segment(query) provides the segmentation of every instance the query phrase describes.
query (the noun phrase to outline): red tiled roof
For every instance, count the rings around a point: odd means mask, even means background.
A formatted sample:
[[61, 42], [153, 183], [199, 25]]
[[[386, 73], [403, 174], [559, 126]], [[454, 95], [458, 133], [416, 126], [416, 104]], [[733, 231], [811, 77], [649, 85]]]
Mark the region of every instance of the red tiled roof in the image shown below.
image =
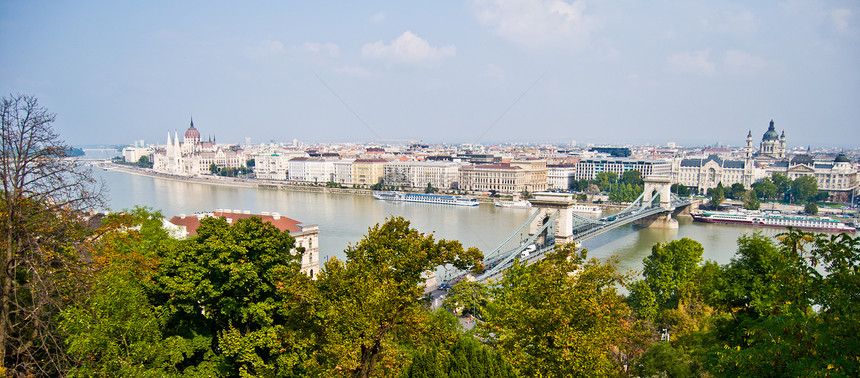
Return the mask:
[[[212, 212], [215, 217], [224, 217], [233, 221], [255, 217], [260, 218], [265, 222], [270, 223], [282, 231], [288, 231], [291, 233], [302, 231], [298, 226], [301, 222], [284, 216], [279, 216], [277, 220], [273, 215], [248, 214], [225, 212]], [[200, 224], [200, 219], [195, 215], [181, 217], [176, 215], [168, 221], [176, 226], [185, 226], [187, 234], [192, 236], [197, 234], [196, 231]]]

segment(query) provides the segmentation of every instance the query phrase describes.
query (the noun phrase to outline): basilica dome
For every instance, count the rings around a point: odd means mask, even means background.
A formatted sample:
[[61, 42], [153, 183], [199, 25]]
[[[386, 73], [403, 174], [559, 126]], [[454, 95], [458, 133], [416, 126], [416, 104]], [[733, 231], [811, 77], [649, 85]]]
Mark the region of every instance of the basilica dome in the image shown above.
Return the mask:
[[775, 129], [773, 120], [771, 120], [768, 131], [763, 135], [762, 141], [770, 140], [779, 140], [779, 136]]

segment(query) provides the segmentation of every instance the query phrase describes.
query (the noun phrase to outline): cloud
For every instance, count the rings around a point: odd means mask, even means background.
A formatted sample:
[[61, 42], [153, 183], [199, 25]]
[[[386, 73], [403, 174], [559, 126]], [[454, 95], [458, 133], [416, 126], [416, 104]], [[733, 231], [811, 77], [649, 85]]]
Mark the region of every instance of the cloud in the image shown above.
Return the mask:
[[709, 55], [710, 49], [705, 49], [703, 50], [682, 52], [669, 56], [667, 60], [667, 71], [706, 75], [712, 75], [715, 70], [715, 64], [709, 60]]
[[334, 73], [345, 76], [361, 78], [368, 77], [371, 75], [369, 71], [363, 68], [355, 66], [343, 66], [333, 69]]
[[840, 8], [831, 11], [829, 16], [831, 21], [836, 29], [837, 30], [842, 33], [848, 33], [851, 22], [849, 21], [852, 17], [852, 10], [844, 8]]
[[756, 22], [754, 14], [748, 11], [742, 11], [737, 13], [733, 13], [725, 12], [722, 20], [718, 25], [718, 30], [728, 33], [746, 35], [754, 33], [757, 28]]
[[401, 63], [421, 65], [433, 65], [456, 55], [456, 47], [452, 45], [437, 47], [432, 46], [425, 40], [416, 35], [410, 31], [406, 31], [396, 39], [389, 44], [385, 44], [381, 41], [365, 44], [362, 48], [362, 56], [366, 58], [386, 61], [390, 63]]
[[304, 50], [316, 54], [322, 53], [327, 55], [331, 57], [338, 57], [340, 54], [340, 49], [338, 45], [333, 43], [327, 43], [323, 44], [312, 42], [307, 42], [302, 45]]
[[283, 54], [285, 50], [283, 44], [279, 41], [273, 41], [265, 40], [253, 46], [247, 47], [244, 52], [246, 57], [253, 59], [262, 59], [267, 57], [279, 55]]
[[728, 50], [725, 54], [723, 61], [723, 64], [727, 72], [734, 74], [748, 75], [755, 74], [765, 69], [767, 65], [767, 61], [760, 57], [753, 56], [743, 51], [737, 50]]
[[483, 26], [488, 28], [498, 35], [515, 43], [530, 48], [576, 48], [587, 44], [591, 34], [600, 24], [595, 16], [587, 15], [585, 11], [586, 6], [583, 0], [578, 0], [571, 3], [559, 0], [474, 0], [475, 13], [478, 20]]

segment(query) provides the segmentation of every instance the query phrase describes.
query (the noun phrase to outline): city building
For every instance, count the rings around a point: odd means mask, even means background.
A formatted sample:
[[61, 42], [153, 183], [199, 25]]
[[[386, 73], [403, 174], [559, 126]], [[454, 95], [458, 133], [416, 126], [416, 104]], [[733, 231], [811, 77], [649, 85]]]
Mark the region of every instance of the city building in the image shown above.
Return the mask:
[[713, 154], [705, 158], [679, 158], [673, 160], [671, 174], [672, 183], [678, 183], [700, 193], [706, 193], [708, 189], [714, 188], [721, 183], [725, 187], [729, 187], [736, 183], [742, 183], [748, 190], [757, 179], [758, 173], [764, 171], [756, 169], [756, 164], [752, 159], [738, 160], [727, 160]]
[[543, 191], [547, 190], [547, 169], [545, 160], [515, 160], [508, 163], [469, 165], [460, 167], [459, 182], [460, 188], [469, 191], [481, 193], [495, 192], [501, 194], [518, 194], [524, 191], [532, 192]]
[[353, 161], [352, 173], [353, 179], [353, 184], [362, 187], [368, 187], [383, 181], [384, 177], [384, 166], [387, 161], [383, 159], [357, 159]]
[[384, 184], [406, 189], [421, 189], [425, 188], [429, 185], [435, 188], [445, 190], [458, 188], [459, 171], [460, 163], [440, 161], [416, 161], [410, 160], [406, 161], [394, 160], [384, 164]]
[[568, 190], [575, 181], [577, 165], [575, 164], [566, 164], [562, 165], [547, 165], [547, 190]]
[[811, 176], [816, 179], [819, 191], [823, 191], [829, 194], [831, 201], [840, 202], [850, 202], [858, 189], [858, 176], [857, 169], [844, 154], [839, 153], [834, 160], [816, 158], [809, 154], [801, 154], [794, 156], [791, 160], [776, 162], [767, 168], [768, 175], [775, 173], [784, 175], [793, 180], [803, 176]]
[[194, 176], [212, 173], [209, 168], [213, 165], [218, 168], [235, 168], [246, 167], [246, 158], [242, 149], [225, 146], [219, 146], [213, 141], [201, 142], [199, 131], [194, 127], [192, 119], [191, 125], [185, 134], [183, 142], [180, 143], [178, 134], [174, 132], [173, 140], [168, 132], [166, 145], [152, 154], [153, 170], [160, 173], [183, 176]]
[[213, 212], [198, 213], [190, 216], [182, 214], [173, 217], [168, 222], [179, 228], [179, 234], [185, 236], [196, 236], [200, 221], [207, 217], [223, 217], [230, 224], [240, 219], [259, 218], [264, 222], [269, 223], [281, 230], [289, 232], [291, 236], [295, 238], [295, 248], [290, 251], [294, 255], [298, 253], [299, 249], [303, 249], [301, 264], [301, 271], [313, 278], [319, 271], [319, 227], [314, 224], [304, 224], [275, 212], [271, 213], [253, 214], [247, 211], [224, 209], [217, 209]]
[[620, 176], [625, 172], [635, 170], [640, 172], [642, 177], [653, 176], [663, 176], [668, 177], [671, 172], [671, 162], [667, 160], [650, 159], [610, 158], [587, 158], [579, 161], [576, 165], [576, 169], [575, 180], [594, 180], [599, 173], [604, 172], [614, 172]]
[[[784, 130], [780, 136], [775, 129], [773, 120], [771, 120], [768, 129], [763, 135], [759, 150], [756, 157], [762, 159], [782, 159], [786, 157], [786, 139]], [[747, 148], [749, 148], [752, 139], [751, 130], [747, 138]]]

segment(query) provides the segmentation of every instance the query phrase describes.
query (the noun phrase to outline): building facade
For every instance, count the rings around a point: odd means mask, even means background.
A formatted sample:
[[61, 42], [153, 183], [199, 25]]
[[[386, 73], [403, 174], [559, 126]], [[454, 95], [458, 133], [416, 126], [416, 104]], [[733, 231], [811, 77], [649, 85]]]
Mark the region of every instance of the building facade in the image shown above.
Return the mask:
[[751, 159], [739, 160], [726, 160], [715, 155], [711, 155], [706, 158], [690, 159], [684, 159], [680, 158], [673, 160], [671, 175], [672, 183], [677, 183], [695, 190], [700, 193], [706, 193], [708, 189], [715, 188], [721, 183], [725, 188], [741, 182], [748, 190], [760, 175], [755, 162]]
[[635, 170], [640, 172], [643, 178], [650, 176], [664, 176], [668, 177], [671, 173], [671, 162], [667, 160], [650, 159], [610, 158], [591, 158], [580, 160], [576, 165], [576, 169], [575, 180], [594, 180], [599, 173], [604, 172], [614, 172], [620, 176], [625, 172]]

